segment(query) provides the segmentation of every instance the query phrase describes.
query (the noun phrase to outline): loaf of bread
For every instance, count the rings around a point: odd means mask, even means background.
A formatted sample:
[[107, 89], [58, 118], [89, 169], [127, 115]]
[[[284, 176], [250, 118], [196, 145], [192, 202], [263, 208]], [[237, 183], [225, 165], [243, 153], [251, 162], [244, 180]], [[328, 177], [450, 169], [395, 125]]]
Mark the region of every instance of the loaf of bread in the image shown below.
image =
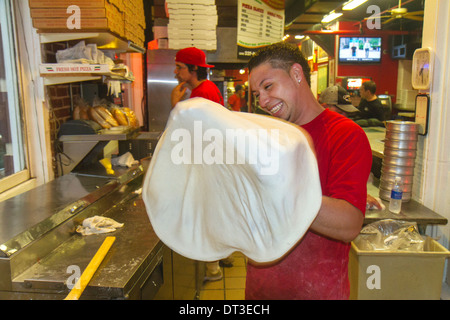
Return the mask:
[[140, 126], [139, 123], [139, 122], [134, 112], [130, 109], [126, 107], [124, 107], [123, 110], [128, 119], [129, 123], [129, 125], [135, 128], [137, 128]]
[[109, 110], [102, 106], [98, 106], [94, 107], [95, 110], [108, 124], [113, 127], [119, 126], [119, 124], [113, 116]]
[[88, 111], [89, 117], [92, 120], [98, 123], [102, 128], [107, 129], [111, 128], [111, 125], [99, 114], [95, 108], [91, 107], [90, 107]]
[[83, 106], [81, 106], [80, 109], [80, 119], [86, 120], [90, 120], [88, 113], [88, 108]]
[[73, 119], [76, 120], [82, 119], [85, 120], [90, 120], [88, 113], [88, 108], [84, 106], [76, 106], [73, 111]]
[[119, 108], [113, 108], [112, 111], [112, 113], [114, 117], [119, 124], [120, 125], [124, 126], [128, 126], [129, 124], [129, 123], [128, 119], [123, 111]]
[[73, 115], [72, 116], [74, 120], [78, 120], [81, 119], [81, 108], [80, 106], [76, 106], [73, 111]]

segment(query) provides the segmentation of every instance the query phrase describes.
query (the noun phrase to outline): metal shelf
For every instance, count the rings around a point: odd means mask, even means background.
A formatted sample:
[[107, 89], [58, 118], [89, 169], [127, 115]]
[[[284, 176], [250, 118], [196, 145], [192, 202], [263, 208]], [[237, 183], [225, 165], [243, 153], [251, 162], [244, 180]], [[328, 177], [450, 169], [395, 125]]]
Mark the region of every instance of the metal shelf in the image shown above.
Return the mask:
[[91, 81], [95, 81], [103, 78], [100, 76], [88, 76], [84, 75], [86, 76], [57, 76], [47, 77], [43, 76], [44, 80], [44, 85], [52, 85], [65, 84], [77, 82]]
[[90, 166], [93, 167], [91, 162], [93, 158], [97, 158], [97, 155], [102, 153], [106, 144], [113, 140], [122, 141], [133, 139], [139, 135], [139, 129], [130, 127], [121, 131], [117, 131], [113, 129], [100, 130], [101, 134], [64, 135], [59, 138], [59, 142], [61, 142], [63, 146], [64, 154], [71, 160], [69, 164], [63, 168], [63, 173], [64, 175], [69, 173], [76, 169], [79, 164], [87, 163], [91, 163]]
[[128, 140], [133, 138], [139, 135], [139, 129], [131, 128], [131, 127], [121, 131], [115, 131], [114, 128], [110, 129], [102, 129], [100, 134], [64, 135], [59, 138], [59, 141], [64, 142], [69, 142], [92, 141], [96, 141], [96, 142], [100, 141], [123, 140]]

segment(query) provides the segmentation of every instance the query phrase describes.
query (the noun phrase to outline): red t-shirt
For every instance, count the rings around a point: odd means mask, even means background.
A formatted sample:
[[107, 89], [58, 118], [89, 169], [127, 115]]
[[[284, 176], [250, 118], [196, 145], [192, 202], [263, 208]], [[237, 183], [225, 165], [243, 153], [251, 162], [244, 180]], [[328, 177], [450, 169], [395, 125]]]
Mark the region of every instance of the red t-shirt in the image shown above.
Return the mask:
[[204, 80], [200, 85], [193, 89], [190, 98], [199, 97], [201, 97], [212, 101], [220, 104], [224, 107], [224, 101], [222, 95], [219, 90], [217, 86], [211, 81], [209, 80]]
[[241, 107], [241, 99], [238, 95], [235, 94], [231, 95], [227, 102], [231, 105], [233, 111], [240, 111]]
[[[295, 299], [349, 299], [348, 260], [349, 244], [323, 237], [308, 231], [299, 244], [284, 259], [274, 266], [263, 268], [255, 267], [249, 264], [247, 268], [246, 299], [280, 299], [284, 300]], [[348, 201], [364, 213], [366, 204], [367, 190], [367, 181], [371, 169], [372, 157], [370, 146], [367, 137], [362, 129], [351, 120], [342, 116], [337, 113], [326, 109], [312, 121], [302, 127], [310, 134], [313, 140], [318, 160], [319, 172], [323, 195]]]

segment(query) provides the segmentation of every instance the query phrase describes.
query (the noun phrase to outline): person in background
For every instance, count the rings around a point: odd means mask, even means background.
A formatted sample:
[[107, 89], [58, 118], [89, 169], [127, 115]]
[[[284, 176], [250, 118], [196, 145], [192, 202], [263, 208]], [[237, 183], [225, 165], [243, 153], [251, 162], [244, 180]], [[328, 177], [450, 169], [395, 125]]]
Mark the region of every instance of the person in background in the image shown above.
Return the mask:
[[190, 88], [191, 92], [190, 98], [197, 97], [202, 97], [220, 104], [223, 106], [224, 102], [223, 97], [218, 88], [213, 82], [207, 79], [207, 69], [215, 67], [206, 63], [206, 56], [203, 51], [194, 47], [189, 47], [178, 51], [175, 58], [175, 77], [178, 79], [179, 83], [173, 90], [171, 96], [171, 103], [173, 108], [181, 99], [182, 101], [188, 87]]
[[244, 112], [248, 112], [248, 87], [244, 85], [243, 86], [243, 96], [241, 100], [241, 111]]
[[[182, 101], [188, 86], [191, 91], [190, 98], [201, 97], [220, 104], [224, 107], [224, 102], [223, 97], [218, 88], [213, 82], [207, 79], [207, 68], [212, 68], [215, 66], [206, 64], [206, 56], [203, 51], [194, 47], [189, 47], [178, 51], [175, 58], [175, 76], [180, 83], [172, 90], [171, 98], [172, 108], [181, 100]], [[206, 270], [205, 281], [213, 281], [222, 279], [223, 275], [218, 261], [206, 263]], [[224, 266], [232, 266], [233, 260], [231, 257], [221, 261]]]
[[270, 264], [260, 265], [250, 260], [247, 267], [246, 290], [246, 299], [349, 299], [348, 260], [350, 243], [359, 233], [363, 223], [366, 206], [367, 184], [372, 162], [372, 154], [366, 134], [355, 122], [320, 105], [310, 88], [310, 71], [307, 60], [296, 46], [281, 42], [265, 47], [257, 52], [248, 62], [251, 92], [258, 100], [261, 107], [273, 116], [296, 124], [312, 139], [317, 158], [322, 191], [322, 203], [317, 216], [304, 236], [283, 258]]
[[352, 105], [349, 93], [343, 87], [336, 85], [329, 87], [322, 91], [319, 100], [323, 107], [327, 108], [340, 114], [346, 117], [351, 118], [355, 115], [361, 113], [358, 109]]
[[370, 48], [370, 44], [368, 38], [364, 44], [365, 57], [368, 58], [369, 56]]
[[376, 86], [375, 82], [371, 81], [363, 82], [360, 89], [361, 101], [358, 107], [359, 110], [363, 119], [376, 119], [381, 122], [385, 121], [384, 109], [380, 101], [375, 93], [376, 91]]
[[241, 103], [243, 98], [244, 92], [243, 86], [241, 85], [236, 85], [234, 94], [229, 97], [228, 102], [228, 108], [233, 111], [240, 111], [242, 106]]
[[352, 38], [350, 46], [351, 47], [352, 57], [356, 57], [357, 55], [357, 49], [358, 51], [359, 44], [356, 39]]

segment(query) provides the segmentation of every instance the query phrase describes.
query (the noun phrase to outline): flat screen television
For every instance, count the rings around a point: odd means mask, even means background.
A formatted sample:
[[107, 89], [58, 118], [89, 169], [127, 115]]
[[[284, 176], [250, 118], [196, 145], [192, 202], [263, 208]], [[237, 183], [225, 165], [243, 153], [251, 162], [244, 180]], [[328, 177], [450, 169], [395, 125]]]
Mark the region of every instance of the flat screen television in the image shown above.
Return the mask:
[[381, 63], [381, 50], [382, 52], [381, 44], [382, 40], [381, 37], [339, 37], [339, 50], [338, 57], [339, 63], [356, 64], [365, 64], [363, 63], [372, 64]]

